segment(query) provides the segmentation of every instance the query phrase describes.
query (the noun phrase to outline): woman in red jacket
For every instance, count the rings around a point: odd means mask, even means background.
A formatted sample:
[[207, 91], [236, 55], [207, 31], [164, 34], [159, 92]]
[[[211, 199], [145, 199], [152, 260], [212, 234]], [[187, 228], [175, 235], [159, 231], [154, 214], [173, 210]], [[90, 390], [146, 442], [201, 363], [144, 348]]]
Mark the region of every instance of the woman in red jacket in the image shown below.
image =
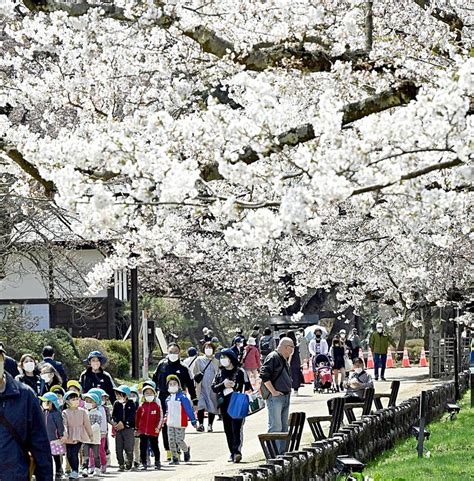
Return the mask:
[[150, 381], [143, 387], [143, 396], [144, 402], [139, 407], [137, 411], [135, 425], [139, 435], [140, 441], [140, 456], [142, 464], [142, 470], [147, 470], [147, 458], [148, 444], [149, 442], [155, 457], [155, 469], [161, 469], [160, 454], [158, 444], [158, 436], [163, 423], [163, 412], [160, 400], [156, 396], [156, 392]]
[[258, 371], [261, 365], [260, 353], [256, 345], [256, 339], [252, 337], [249, 337], [245, 349], [243, 357], [243, 366], [252, 384], [255, 385], [256, 380], [258, 375]]

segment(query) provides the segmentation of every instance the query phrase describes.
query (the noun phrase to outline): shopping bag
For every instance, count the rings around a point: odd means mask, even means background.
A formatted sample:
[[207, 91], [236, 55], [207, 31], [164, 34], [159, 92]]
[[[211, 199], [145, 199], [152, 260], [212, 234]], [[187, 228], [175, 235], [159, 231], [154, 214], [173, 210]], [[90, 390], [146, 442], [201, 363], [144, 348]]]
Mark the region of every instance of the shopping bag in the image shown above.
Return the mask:
[[66, 454], [66, 448], [64, 444], [59, 440], [52, 440], [54, 441], [50, 441], [50, 444], [52, 455], [62, 455]]
[[248, 414], [249, 416], [258, 412], [265, 408], [265, 402], [261, 394], [257, 391], [249, 395], [249, 410]]
[[249, 413], [249, 399], [247, 395], [242, 393], [234, 392], [231, 395], [231, 399], [229, 404], [228, 411], [229, 416], [235, 419], [241, 419], [246, 417]]

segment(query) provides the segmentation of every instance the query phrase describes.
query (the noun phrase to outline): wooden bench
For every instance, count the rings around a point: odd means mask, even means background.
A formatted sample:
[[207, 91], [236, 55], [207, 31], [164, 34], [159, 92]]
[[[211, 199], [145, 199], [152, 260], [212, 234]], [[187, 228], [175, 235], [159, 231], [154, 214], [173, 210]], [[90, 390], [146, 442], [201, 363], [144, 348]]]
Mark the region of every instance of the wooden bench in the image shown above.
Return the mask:
[[372, 405], [374, 398], [375, 391], [374, 388], [366, 388], [364, 394], [364, 402], [350, 403], [346, 402], [344, 406], [344, 410], [349, 424], [356, 421], [356, 417], [354, 413], [354, 409], [358, 408], [362, 408], [362, 415], [369, 415], [372, 409]]
[[398, 394], [400, 386], [400, 380], [396, 380], [391, 383], [391, 393], [376, 393], [374, 397], [374, 403], [377, 410], [383, 409], [382, 400], [384, 397], [389, 399], [388, 403], [388, 407], [395, 407]]
[[306, 415], [304, 412], [294, 412], [290, 414], [288, 424], [289, 432], [279, 432], [267, 433], [258, 435], [259, 440], [266, 459], [274, 459], [280, 454], [277, 445], [277, 441], [285, 441], [285, 447], [284, 452], [299, 450], [299, 448], [304, 426]]
[[[343, 397], [338, 397], [333, 399], [333, 409], [332, 414], [325, 416], [316, 416], [308, 417], [308, 422], [315, 441], [323, 440], [332, 437], [339, 430], [343, 420], [344, 412], [344, 407], [345, 401]], [[323, 422], [330, 422], [328, 436], [325, 435], [321, 424]]]

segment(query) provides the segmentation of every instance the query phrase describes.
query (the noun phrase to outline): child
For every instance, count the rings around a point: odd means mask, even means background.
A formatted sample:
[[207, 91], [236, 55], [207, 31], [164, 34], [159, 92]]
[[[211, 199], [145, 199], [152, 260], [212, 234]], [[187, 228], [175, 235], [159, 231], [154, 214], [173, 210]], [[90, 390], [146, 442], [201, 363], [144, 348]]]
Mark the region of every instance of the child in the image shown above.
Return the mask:
[[[134, 467], [137, 468], [139, 467], [139, 463], [138, 461], [140, 458], [140, 440], [135, 430], [134, 451]], [[131, 400], [135, 403], [136, 407], [137, 411], [138, 410], [140, 403], [140, 393], [138, 387], [138, 385], [134, 385], [130, 388], [131, 392]]]
[[190, 447], [184, 442], [185, 433], [185, 429], [188, 423], [188, 417], [191, 421], [193, 427], [197, 428], [197, 423], [191, 402], [184, 392], [181, 389], [179, 378], [175, 375], [170, 375], [166, 377], [168, 391], [170, 394], [166, 400], [168, 406], [166, 420], [168, 428], [168, 438], [172, 455], [172, 459], [170, 465], [179, 465], [178, 449], [180, 448], [184, 454], [184, 462], [190, 462]]
[[58, 398], [58, 401], [60, 408], [63, 404], [63, 400], [65, 392], [64, 390], [61, 386], [57, 385], [51, 387], [50, 392], [56, 394]]
[[62, 441], [64, 436], [64, 428], [63, 419], [60, 410], [60, 406], [57, 395], [53, 393], [47, 393], [39, 398], [42, 402], [45, 424], [55, 465], [56, 474], [54, 479], [58, 480], [62, 479], [62, 462], [61, 455], [65, 454], [65, 448]]
[[79, 408], [80, 407], [84, 408], [84, 400], [80, 398], [80, 396], [82, 393], [82, 387], [80, 383], [78, 381], [74, 380], [69, 380], [67, 383], [67, 390], [70, 391], [77, 393], [79, 397]]
[[137, 409], [135, 424], [139, 434], [140, 446], [140, 456], [143, 470], [147, 470], [147, 463], [148, 443], [150, 445], [155, 457], [155, 469], [161, 469], [160, 454], [158, 444], [158, 436], [163, 423], [163, 412], [161, 403], [156, 396], [156, 391], [152, 386], [146, 385], [143, 389], [143, 395], [144, 403]]
[[[82, 473], [85, 478], [90, 474], [100, 475], [100, 470], [99, 468], [100, 464], [99, 449], [101, 441], [101, 431], [102, 415], [98, 408], [101, 402], [99, 396], [95, 393], [89, 393], [82, 395], [85, 402], [85, 408], [88, 412], [89, 419], [91, 426], [93, 435], [90, 443], [84, 443], [83, 448], [83, 456]], [[89, 463], [90, 451], [93, 451], [95, 469], [93, 468], [89, 468]]]
[[[112, 417], [112, 424], [116, 431], [116, 454], [119, 465], [119, 471], [131, 470], [133, 465], [134, 435], [136, 409], [136, 405], [131, 399], [131, 391], [129, 387], [124, 384], [113, 390], [116, 392], [117, 398], [113, 406]], [[124, 450], [127, 458], [127, 463], [125, 466], [124, 455]]]
[[98, 395], [101, 403], [97, 406], [102, 417], [100, 430], [101, 434], [101, 441], [99, 449], [100, 465], [100, 469], [102, 474], [106, 474], [107, 462], [107, 456], [106, 452], [107, 446], [108, 424], [110, 421], [110, 410], [106, 405], [108, 397], [107, 393], [103, 389], [99, 388], [93, 388], [89, 390], [90, 394], [94, 393]]
[[64, 441], [66, 445], [66, 454], [68, 462], [71, 468], [70, 479], [79, 479], [79, 453], [83, 443], [92, 443], [93, 433], [88, 415], [85, 409], [79, 407], [79, 397], [77, 393], [73, 391], [69, 391], [64, 395], [63, 417], [63, 421], [65, 429]]

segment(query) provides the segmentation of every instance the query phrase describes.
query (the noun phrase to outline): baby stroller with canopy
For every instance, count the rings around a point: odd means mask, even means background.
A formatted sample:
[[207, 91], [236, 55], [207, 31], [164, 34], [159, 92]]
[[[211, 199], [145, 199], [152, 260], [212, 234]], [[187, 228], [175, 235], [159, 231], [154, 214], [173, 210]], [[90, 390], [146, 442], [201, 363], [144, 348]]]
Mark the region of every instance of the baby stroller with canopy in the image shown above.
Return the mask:
[[330, 363], [330, 360], [328, 356], [324, 354], [320, 354], [313, 358], [314, 385], [313, 392], [324, 393], [337, 392], [333, 385], [333, 375]]

